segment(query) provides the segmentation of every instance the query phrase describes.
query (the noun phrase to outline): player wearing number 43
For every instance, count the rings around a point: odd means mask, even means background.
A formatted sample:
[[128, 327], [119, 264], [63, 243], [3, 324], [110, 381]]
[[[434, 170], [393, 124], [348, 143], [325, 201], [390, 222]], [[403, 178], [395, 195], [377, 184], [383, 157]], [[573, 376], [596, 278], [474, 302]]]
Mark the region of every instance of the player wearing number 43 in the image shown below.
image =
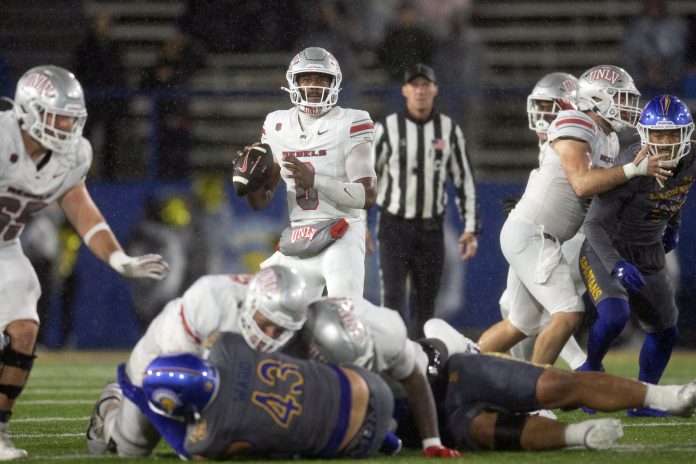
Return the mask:
[[[183, 458], [202, 459], [231, 459], [239, 457], [291, 458], [297, 456], [330, 458], [334, 457], [363, 458], [372, 455], [381, 448], [387, 436], [394, 404], [392, 394], [384, 380], [374, 373], [355, 366], [338, 367], [294, 358], [277, 353], [264, 353], [250, 349], [239, 334], [223, 332], [214, 334], [206, 343], [209, 347], [207, 362], [191, 354], [163, 356], [156, 359], [147, 367], [141, 387], [132, 387], [123, 369], [119, 369], [119, 381], [125, 394], [147, 414], [166, 440]], [[386, 445], [392, 445], [388, 452], [399, 451], [399, 441], [392, 436]]]
[[[645, 107], [637, 126], [642, 141], [630, 147], [616, 159], [616, 164], [627, 163], [643, 146], [652, 156], [662, 155], [664, 162], [676, 163], [672, 177], [668, 177], [663, 183], [649, 177], [636, 177], [625, 184], [595, 198], [589, 210], [584, 225], [586, 239], [581, 250], [580, 269], [599, 316], [591, 328], [588, 343], [588, 358], [582, 370], [601, 370], [601, 363], [612, 342], [624, 328], [632, 310], [647, 333], [641, 350], [639, 380], [654, 384], [658, 382], [670, 358], [672, 349], [678, 338], [677, 320], [678, 316], [673, 283], [665, 264], [665, 255], [677, 245], [681, 210], [696, 175], [696, 155], [690, 139], [694, 126], [689, 108], [674, 95], [662, 95], [652, 99]], [[647, 410], [629, 411], [629, 415], [656, 415]]]
[[[298, 272], [284, 266], [271, 266], [253, 275], [209, 275], [199, 278], [182, 296], [167, 303], [135, 346], [124, 369], [124, 374], [136, 387], [140, 387], [148, 364], [157, 356], [172, 353], [192, 353], [200, 355], [204, 353], [204, 341], [216, 330], [240, 333], [250, 348], [270, 352], [283, 348], [306, 320], [305, 286]], [[92, 454], [101, 455], [111, 450], [122, 457], [139, 457], [148, 455], [160, 439], [158, 432], [133, 401], [124, 398], [118, 384], [109, 383], [105, 386], [93, 410], [87, 430], [87, 444]]]
[[23, 388], [32, 367], [39, 320], [36, 307], [41, 291], [37, 275], [22, 250], [19, 238], [26, 222], [37, 212], [57, 201], [68, 219], [92, 252], [124, 276], [161, 280], [167, 275], [168, 266], [158, 254], [132, 257], [126, 255], [87, 191], [85, 178], [92, 160], [91, 144], [81, 135], [87, 115], [82, 87], [73, 74], [57, 66], [45, 65], [30, 69], [19, 79], [12, 110], [0, 112], [0, 269], [0, 325], [5, 339], [0, 357], [3, 367], [0, 376], [0, 461], [27, 456], [25, 451], [14, 447], [8, 438], [7, 429], [13, 405]]
[[310, 300], [320, 297], [325, 285], [329, 296], [362, 296], [364, 281], [365, 231], [365, 211], [374, 204], [376, 197], [376, 175], [371, 160], [371, 144], [373, 137], [373, 122], [367, 112], [337, 106], [342, 76], [338, 61], [332, 54], [322, 48], [310, 47], [300, 52], [292, 59], [286, 74], [291, 102], [296, 106], [292, 109], [276, 111], [267, 115], [262, 132], [261, 142], [270, 146], [276, 162], [268, 179], [262, 187], [245, 195], [253, 209], [260, 209], [268, 205], [281, 177], [286, 181], [288, 206], [291, 224], [282, 235], [278, 252], [262, 263], [262, 267], [278, 264], [294, 267], [304, 275]]

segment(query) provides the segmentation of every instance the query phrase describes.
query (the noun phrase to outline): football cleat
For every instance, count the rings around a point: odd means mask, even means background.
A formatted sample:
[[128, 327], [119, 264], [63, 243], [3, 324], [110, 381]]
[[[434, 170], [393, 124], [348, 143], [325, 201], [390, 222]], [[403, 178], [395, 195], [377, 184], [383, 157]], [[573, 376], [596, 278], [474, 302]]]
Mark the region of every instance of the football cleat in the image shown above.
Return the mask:
[[684, 417], [691, 417], [696, 410], [696, 380], [694, 380], [680, 388], [679, 392], [677, 394], [679, 401], [684, 405], [684, 409], [681, 411], [671, 411], [673, 414]]
[[466, 337], [448, 323], [442, 319], [436, 318], [432, 318], [425, 322], [423, 329], [425, 337], [437, 339], [444, 343], [450, 356], [457, 353], [481, 353], [478, 345], [472, 340]]
[[584, 438], [584, 444], [586, 448], [594, 450], [602, 450], [610, 448], [617, 440], [623, 436], [623, 427], [618, 419], [604, 418], [585, 422], [589, 425]]
[[8, 425], [7, 423], [3, 424], [0, 424], [0, 461], [19, 459], [27, 457], [28, 454], [26, 450], [22, 449], [16, 448], [11, 441], [9, 436]]
[[104, 455], [109, 449], [109, 443], [107, 443], [104, 431], [104, 420], [106, 411], [112, 406], [119, 406], [123, 399], [123, 395], [117, 382], [112, 382], [105, 385], [95, 406], [89, 421], [86, 433], [88, 447], [92, 455]]

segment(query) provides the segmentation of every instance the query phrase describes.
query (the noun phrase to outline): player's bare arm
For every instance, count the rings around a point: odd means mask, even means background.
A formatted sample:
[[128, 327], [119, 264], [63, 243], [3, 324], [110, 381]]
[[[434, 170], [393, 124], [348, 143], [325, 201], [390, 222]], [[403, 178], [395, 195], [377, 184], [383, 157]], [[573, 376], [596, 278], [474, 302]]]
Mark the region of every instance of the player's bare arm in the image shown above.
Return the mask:
[[151, 254], [135, 257], [130, 257], [124, 253], [121, 246], [88, 192], [84, 181], [78, 184], [63, 195], [58, 201], [67, 218], [95, 256], [107, 263], [118, 272], [126, 277], [143, 278], [162, 280], [168, 275], [169, 267], [160, 255]]
[[429, 382], [424, 372], [416, 365], [410, 375], [400, 381], [407, 392], [409, 406], [413, 414], [421, 439], [425, 440], [432, 437], [440, 437], [439, 432], [437, 414], [434, 398]]
[[661, 183], [671, 174], [671, 163], [662, 160], [663, 155], [647, 157], [647, 146], [640, 150], [633, 162], [623, 166], [617, 166], [607, 169], [592, 169], [590, 147], [586, 142], [569, 139], [558, 139], [552, 142], [552, 146], [559, 155], [564, 172], [575, 192], [580, 197], [587, 197], [606, 192], [626, 182], [631, 178], [637, 175], [655, 176]]

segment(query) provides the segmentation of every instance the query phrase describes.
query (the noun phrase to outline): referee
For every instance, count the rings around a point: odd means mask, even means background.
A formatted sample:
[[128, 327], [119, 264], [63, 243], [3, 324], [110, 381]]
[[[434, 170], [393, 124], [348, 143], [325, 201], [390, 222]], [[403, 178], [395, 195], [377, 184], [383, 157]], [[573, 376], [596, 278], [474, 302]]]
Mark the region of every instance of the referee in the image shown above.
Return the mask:
[[[472, 169], [466, 153], [462, 130], [451, 118], [434, 110], [434, 100], [438, 92], [434, 71], [426, 65], [418, 64], [406, 70], [402, 93], [406, 100], [406, 111], [391, 114], [375, 126], [375, 140], [373, 152], [379, 187], [377, 202], [379, 209], [378, 235], [382, 285], [382, 305], [399, 310], [409, 329], [409, 337], [423, 337], [422, 325], [434, 315], [434, 305], [440, 286], [445, 254], [444, 249], [443, 220], [447, 198], [445, 184], [448, 177], [456, 188], [456, 203], [464, 225], [464, 231], [458, 240], [462, 260], [467, 260], [476, 254], [480, 229], [475, 184]], [[412, 293], [411, 310], [406, 307], [407, 280], [410, 276]]]

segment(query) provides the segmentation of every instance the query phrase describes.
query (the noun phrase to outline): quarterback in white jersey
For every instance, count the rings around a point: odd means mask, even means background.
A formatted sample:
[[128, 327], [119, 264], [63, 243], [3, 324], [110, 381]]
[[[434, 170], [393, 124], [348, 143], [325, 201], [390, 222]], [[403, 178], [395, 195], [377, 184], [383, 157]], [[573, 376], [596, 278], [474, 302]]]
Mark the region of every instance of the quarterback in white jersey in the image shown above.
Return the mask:
[[[291, 223], [288, 233], [290, 240], [281, 242], [281, 249], [263, 263], [262, 267], [274, 264], [288, 265], [296, 268], [304, 275], [310, 299], [321, 296], [325, 286], [329, 296], [362, 297], [364, 282], [365, 230], [365, 211], [373, 205], [376, 198], [376, 175], [371, 160], [371, 145], [373, 138], [373, 123], [368, 112], [343, 108], [336, 106], [342, 76], [337, 60], [323, 48], [310, 47], [295, 55], [287, 71], [288, 91], [295, 108], [270, 113], [264, 123], [261, 141], [271, 147], [276, 163], [271, 182], [246, 197], [254, 209], [264, 208], [269, 203], [281, 176], [286, 183], [288, 207]], [[315, 233], [325, 227], [341, 228], [341, 237], [319, 247], [304, 245], [325, 235]]]
[[[162, 354], [187, 352], [203, 356], [205, 349], [205, 341], [213, 332], [222, 331], [241, 333], [249, 346], [262, 351], [275, 351], [283, 347], [302, 326], [306, 318], [306, 298], [304, 282], [296, 270], [281, 266], [270, 266], [253, 276], [245, 275], [210, 275], [199, 278], [181, 297], [170, 301], [153, 321], [134, 348], [126, 365], [126, 372], [133, 385], [141, 386], [143, 375], [149, 363]], [[147, 456], [161, 437], [135, 404], [123, 397], [117, 384], [107, 384], [95, 406], [87, 431], [88, 446], [93, 454], [100, 455], [110, 450], [123, 457]]]
[[[322, 298], [309, 304], [309, 311], [305, 329], [311, 356], [319, 361], [337, 363], [345, 362], [358, 365], [384, 375], [400, 384], [407, 394], [408, 402], [422, 441], [424, 457], [457, 457], [459, 453], [441, 445], [436, 405], [426, 373], [428, 358], [420, 344], [408, 338], [406, 326], [401, 316], [397, 311], [377, 306], [362, 298]], [[349, 332], [347, 336], [335, 327], [343, 327]]]
[[23, 228], [33, 215], [54, 202], [58, 202], [68, 219], [92, 252], [124, 276], [163, 280], [169, 268], [160, 255], [130, 257], [125, 254], [86, 189], [85, 178], [92, 161], [92, 145], [81, 135], [87, 115], [82, 87], [73, 74], [57, 66], [45, 65], [30, 69], [19, 79], [12, 110], [0, 112], [0, 269], [0, 329], [4, 338], [0, 357], [3, 367], [0, 373], [0, 461], [27, 456], [26, 450], [14, 448], [7, 435], [8, 423], [15, 400], [20, 394], [32, 367], [39, 321], [36, 304], [42, 292], [36, 275], [19, 242]]
[[[538, 334], [532, 357], [534, 363], [553, 364], [565, 343], [582, 321], [583, 303], [572, 281], [570, 266], [561, 252], [561, 245], [576, 235], [582, 224], [590, 197], [611, 189], [638, 175], [649, 175], [663, 181], [670, 174], [671, 163], [655, 157], [646, 157], [646, 150], [639, 152], [634, 161], [625, 165], [612, 167], [619, 148], [615, 132], [634, 126], [640, 114], [638, 103], [640, 95], [631, 78], [624, 70], [615, 66], [603, 65], [589, 69], [579, 78], [576, 99], [579, 110], [561, 111], [548, 129], [548, 142], [543, 152], [540, 167], [532, 171], [522, 198], [506, 221], [501, 232], [501, 249], [510, 266], [508, 285], [519, 287], [518, 297], [537, 301], [542, 309], [529, 315], [511, 309], [509, 318], [487, 329], [478, 342], [483, 352], [506, 351], [529, 335]], [[550, 313], [550, 321], [542, 327], [543, 311]], [[516, 305], [521, 308], [530, 305]]]

